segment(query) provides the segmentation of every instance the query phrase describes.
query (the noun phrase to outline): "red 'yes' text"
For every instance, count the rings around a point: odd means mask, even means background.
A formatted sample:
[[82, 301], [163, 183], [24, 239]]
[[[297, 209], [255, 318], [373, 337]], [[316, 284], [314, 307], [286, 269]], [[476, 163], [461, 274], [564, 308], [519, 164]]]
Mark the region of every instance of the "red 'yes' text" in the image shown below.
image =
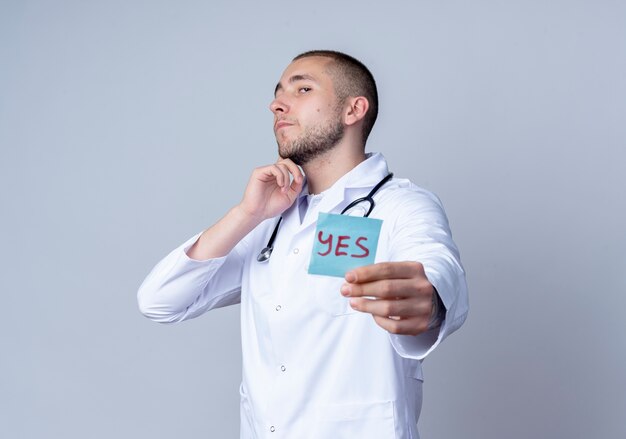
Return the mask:
[[[348, 235], [340, 235], [334, 240], [333, 234], [329, 234], [325, 240], [323, 236], [323, 231], [319, 231], [317, 238], [320, 243], [327, 246], [326, 251], [317, 253], [321, 256], [328, 256], [333, 250], [333, 246], [335, 256], [348, 256], [348, 253], [341, 249], [348, 249], [352, 238]], [[363, 253], [350, 254], [349, 256], [355, 258], [363, 258], [369, 256], [369, 249], [362, 244], [363, 242], [367, 241], [367, 237], [361, 236], [355, 239], [354, 244], [361, 249]], [[332, 244], [335, 240], [335, 245]]]

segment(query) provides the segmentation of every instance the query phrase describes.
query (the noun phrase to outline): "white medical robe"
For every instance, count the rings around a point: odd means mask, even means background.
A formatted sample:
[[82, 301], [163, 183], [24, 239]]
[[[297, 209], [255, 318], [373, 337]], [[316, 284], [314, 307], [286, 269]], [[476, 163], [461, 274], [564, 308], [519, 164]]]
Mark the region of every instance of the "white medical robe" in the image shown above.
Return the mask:
[[[436, 196], [404, 179], [395, 178], [385, 184], [374, 197], [376, 205], [369, 217], [383, 220], [375, 261], [420, 261], [429, 280], [435, 286], [446, 308], [446, 317], [441, 328], [415, 336], [390, 334], [377, 325], [370, 314], [354, 311], [340, 292], [343, 278], [307, 274], [319, 212], [338, 213], [353, 200], [366, 194], [389, 172], [382, 154], [374, 153], [321, 195], [313, 198], [302, 221], [299, 213], [300, 198], [284, 214], [270, 260], [261, 264], [255, 258], [266, 245], [278, 218], [266, 220], [253, 230], [225, 257], [204, 261], [191, 260], [186, 253], [200, 235], [193, 236], [159, 262], [141, 285], [138, 294], [139, 308], [148, 317], [159, 322], [175, 322], [195, 317], [211, 309], [241, 302], [241, 326], [243, 357], [243, 377], [241, 387], [241, 438], [298, 439], [353, 439], [418, 438], [416, 423], [421, 409], [422, 389], [421, 360], [464, 322], [468, 309], [465, 275], [441, 204]], [[360, 206], [349, 213], [362, 215]]]

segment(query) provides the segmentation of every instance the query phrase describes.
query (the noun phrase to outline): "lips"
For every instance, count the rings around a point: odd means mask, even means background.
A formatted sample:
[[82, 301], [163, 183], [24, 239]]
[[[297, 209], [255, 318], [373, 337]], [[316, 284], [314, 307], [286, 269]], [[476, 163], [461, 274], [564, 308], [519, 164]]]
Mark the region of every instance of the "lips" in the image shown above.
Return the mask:
[[284, 120], [280, 120], [275, 123], [274, 130], [277, 131], [282, 128], [293, 125], [293, 123]]

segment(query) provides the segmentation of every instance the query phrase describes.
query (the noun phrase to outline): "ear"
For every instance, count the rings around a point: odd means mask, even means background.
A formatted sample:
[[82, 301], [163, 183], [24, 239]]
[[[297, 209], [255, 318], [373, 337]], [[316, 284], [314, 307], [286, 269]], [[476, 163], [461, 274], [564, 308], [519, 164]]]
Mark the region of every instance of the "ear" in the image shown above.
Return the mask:
[[364, 118], [369, 108], [369, 103], [367, 99], [362, 96], [358, 96], [360, 97], [349, 98], [347, 102], [347, 107], [345, 108], [344, 119], [344, 123], [349, 126], [353, 125], [357, 123]]

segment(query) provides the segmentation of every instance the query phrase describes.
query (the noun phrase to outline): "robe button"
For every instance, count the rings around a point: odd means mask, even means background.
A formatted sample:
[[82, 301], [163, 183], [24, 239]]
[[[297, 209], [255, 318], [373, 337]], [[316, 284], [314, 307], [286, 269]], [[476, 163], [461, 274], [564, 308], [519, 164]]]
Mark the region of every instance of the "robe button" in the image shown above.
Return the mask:
[[273, 426], [270, 427], [270, 432], [274, 432], [275, 431], [275, 427]]
[[294, 254], [298, 254], [299, 253], [299, 249], [298, 248], [294, 248], [293, 251]]

